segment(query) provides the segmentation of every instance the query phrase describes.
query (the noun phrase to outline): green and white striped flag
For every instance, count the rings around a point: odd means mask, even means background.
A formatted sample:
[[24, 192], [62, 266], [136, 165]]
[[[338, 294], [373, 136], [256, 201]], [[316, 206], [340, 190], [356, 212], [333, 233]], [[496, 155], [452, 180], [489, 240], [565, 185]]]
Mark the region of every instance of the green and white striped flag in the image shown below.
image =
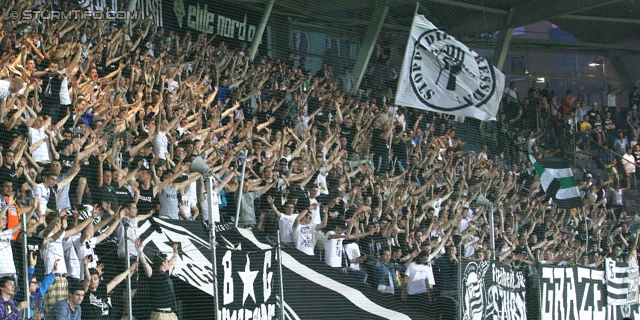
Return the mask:
[[582, 205], [580, 194], [572, 169], [560, 162], [544, 160], [538, 161], [529, 153], [529, 157], [533, 164], [540, 179], [541, 185], [545, 193], [553, 197], [554, 201], [558, 208], [569, 209], [579, 207]]

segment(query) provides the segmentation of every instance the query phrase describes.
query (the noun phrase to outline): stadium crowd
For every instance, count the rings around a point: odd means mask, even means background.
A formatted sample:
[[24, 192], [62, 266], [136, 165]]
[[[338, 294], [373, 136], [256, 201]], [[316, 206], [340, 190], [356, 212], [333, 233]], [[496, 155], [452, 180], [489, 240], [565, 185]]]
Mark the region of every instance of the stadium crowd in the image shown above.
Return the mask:
[[[127, 309], [112, 293], [129, 274], [138, 274], [138, 265], [151, 279], [161, 279], [176, 263], [176, 255], [149, 258], [162, 272], [153, 273], [146, 257], [138, 257], [141, 247], [136, 225], [148, 218], [234, 222], [240, 203], [239, 226], [264, 231], [273, 237], [279, 229], [282, 242], [309, 255], [320, 255], [325, 262], [401, 300], [424, 309], [437, 295], [457, 297], [459, 259], [490, 260], [491, 213], [495, 222], [496, 259], [525, 268], [538, 263], [600, 266], [606, 256], [625, 260], [638, 243], [634, 233], [640, 217], [625, 211], [623, 196], [628, 188], [636, 188], [636, 164], [640, 158], [638, 105], [640, 98], [636, 88], [629, 96], [630, 108], [616, 107], [616, 88], [606, 107], [587, 107], [583, 98], [568, 91], [560, 98], [548, 82], [543, 90], [534, 86], [522, 97], [512, 84], [506, 90], [498, 120], [484, 123], [476, 132], [472, 121], [394, 105], [397, 76], [388, 66], [389, 48], [384, 45], [356, 91], [353, 77], [346, 67], [340, 74], [324, 63], [320, 70], [308, 70], [293, 53], [281, 59], [261, 56], [250, 62], [248, 47], [230, 47], [205, 35], [179, 35], [155, 26], [151, 19], [116, 24], [97, 20], [24, 21], [7, 19], [7, 8], [0, 20], [0, 134], [1, 140], [0, 197], [0, 319], [22, 319], [19, 311], [26, 308], [25, 291], [31, 293], [31, 319], [96, 319], [122, 316]], [[577, 183], [583, 194], [583, 206], [572, 210], [558, 209], [543, 190], [528, 155], [540, 159], [557, 156], [596, 157], [610, 174], [598, 182], [585, 172]], [[39, 245], [29, 255], [30, 288], [19, 288], [24, 281], [14, 259], [21, 247], [21, 231]], [[214, 173], [213, 208], [208, 208], [202, 174], [190, 171], [190, 163], [201, 155]], [[96, 254], [96, 246], [109, 237], [117, 238], [119, 261], [102, 261]], [[171, 299], [152, 299], [152, 320], [175, 316], [176, 304]], [[468, 145], [455, 134], [461, 125], [485, 138], [486, 145]], [[610, 161], [593, 155], [608, 148], [620, 156]], [[476, 202], [481, 194], [494, 204], [493, 212]], [[31, 1], [13, 3], [13, 11], [31, 7]], [[243, 160], [247, 162], [244, 183], [240, 191]], [[29, 220], [25, 232], [20, 221], [23, 212]], [[137, 279], [131, 293], [136, 307]], [[34, 270], [40, 268], [44, 276], [39, 282]], [[104, 269], [112, 269], [112, 275], [103, 277]]]

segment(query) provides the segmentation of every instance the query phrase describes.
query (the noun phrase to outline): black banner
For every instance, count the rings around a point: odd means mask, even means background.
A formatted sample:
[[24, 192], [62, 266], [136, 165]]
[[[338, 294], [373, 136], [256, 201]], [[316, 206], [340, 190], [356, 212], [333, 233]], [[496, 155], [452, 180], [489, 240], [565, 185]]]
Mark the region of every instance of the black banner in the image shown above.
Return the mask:
[[[278, 281], [277, 274], [278, 266], [275, 249], [258, 247], [247, 240], [240, 230], [222, 224], [217, 231], [217, 259], [219, 309], [220, 319], [274, 319], [276, 315], [276, 291], [273, 284]], [[182, 225], [181, 221], [169, 222], [157, 219], [152, 219], [140, 226], [141, 238], [145, 244], [145, 255], [150, 258], [158, 252], [163, 252], [171, 255], [173, 244], [179, 243], [178, 258], [172, 275], [189, 285], [184, 291], [189, 294], [180, 297], [188, 301], [195, 297], [208, 296], [208, 305], [212, 306], [214, 287], [210, 248], [206, 231], [201, 225], [191, 224]], [[190, 313], [202, 311], [191, 306], [183, 311]], [[189, 318], [197, 318], [203, 315], [185, 317]], [[194, 286], [200, 293], [194, 292]]]
[[[340, 319], [347, 315], [351, 318], [372, 320], [379, 319], [407, 320], [414, 319], [424, 319], [424, 315], [378, 292], [375, 287], [364, 285], [358, 279], [345, 274], [341, 268], [332, 268], [314, 256], [309, 256], [294, 248], [285, 248], [282, 253], [284, 300], [280, 294], [277, 250], [268, 243], [266, 235], [258, 231], [236, 228], [231, 225], [217, 225], [216, 230], [219, 313], [221, 319], [272, 319], [279, 317], [281, 305], [287, 319]], [[188, 221], [151, 219], [140, 226], [140, 238], [145, 244], [145, 255], [150, 258], [160, 250], [171, 255], [173, 243], [180, 243], [179, 254], [174, 272], [176, 295], [183, 305], [181, 319], [214, 319], [213, 286], [213, 273], [208, 232], [201, 223]]]
[[219, 1], [177, 0], [163, 0], [163, 15], [164, 27], [177, 33], [182, 34], [189, 31], [193, 34], [205, 33], [210, 36], [216, 34], [216, 42], [224, 41], [228, 44], [235, 45], [239, 45], [252, 42], [261, 18], [261, 13], [248, 10], [236, 5], [232, 5], [228, 2]]
[[492, 319], [511, 320], [527, 320], [525, 293], [526, 289], [525, 273], [515, 269], [510, 266], [495, 262], [483, 261], [475, 261], [463, 260], [464, 271], [462, 281], [462, 299], [463, 319], [470, 320]]
[[545, 320], [565, 319], [570, 320], [583, 320], [587, 319], [596, 320], [621, 320], [625, 317], [630, 317], [634, 319], [640, 319], [640, 312], [637, 305], [613, 306], [606, 304], [606, 292], [605, 271], [593, 268], [561, 266], [540, 266], [539, 270], [540, 282], [540, 319]]

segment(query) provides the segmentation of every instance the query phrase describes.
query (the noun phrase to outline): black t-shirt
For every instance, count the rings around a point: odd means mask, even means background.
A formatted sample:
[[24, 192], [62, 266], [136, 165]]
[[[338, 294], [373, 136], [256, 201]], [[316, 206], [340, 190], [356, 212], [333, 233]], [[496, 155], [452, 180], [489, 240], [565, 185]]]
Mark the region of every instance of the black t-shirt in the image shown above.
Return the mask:
[[403, 162], [406, 166], [407, 152], [407, 142], [401, 140], [397, 142], [394, 142], [392, 145], [393, 155]]
[[88, 165], [82, 165], [80, 175], [87, 177], [87, 183], [91, 190], [97, 189], [98, 181], [98, 171], [97, 169], [99, 164], [99, 160], [97, 156], [91, 155], [88, 160]]
[[276, 116], [276, 113], [272, 112], [270, 110], [266, 111], [260, 111], [256, 113], [256, 115], [259, 124], [267, 122], [271, 117], [276, 117], [276, 123], [279, 120], [281, 121], [282, 119], [278, 119]]
[[90, 290], [85, 293], [85, 296], [81, 305], [82, 311], [82, 320], [96, 320], [109, 319], [109, 311], [111, 307], [111, 301], [107, 293], [106, 285], [99, 285], [95, 292]]
[[69, 171], [73, 165], [73, 164], [75, 160], [75, 156], [73, 155], [65, 156], [67, 155], [59, 154], [59, 159], [62, 167], [61, 169], [61, 173], [65, 173]]
[[307, 111], [310, 116], [313, 112], [317, 111], [321, 104], [321, 103], [319, 99], [320, 98], [314, 97], [308, 100]]
[[129, 200], [133, 200], [133, 198], [131, 194], [127, 188], [123, 186], [124, 187], [118, 187], [116, 186], [118, 185], [114, 186], [114, 192], [116, 196], [118, 203], [124, 203], [124, 202]]
[[640, 151], [633, 151], [633, 153], [632, 153], [634, 157], [637, 160], [635, 161], [639, 161], [640, 159]]
[[47, 203], [47, 208], [54, 211], [57, 211], [57, 192], [58, 188], [57, 184], [50, 188], [49, 187], [50, 194], [49, 192], [49, 197]]
[[110, 208], [117, 208], [118, 206], [118, 200], [114, 187], [110, 186], [107, 186], [103, 185], [103, 186], [97, 189], [96, 193], [91, 192], [94, 194], [94, 199], [97, 203], [101, 203], [103, 201], [109, 203], [110, 203]]
[[[4, 149], [9, 149], [9, 147], [12, 143], [14, 139], [20, 136], [21, 132], [18, 127], [14, 126], [11, 130], [8, 130], [6, 126], [2, 123], [0, 126], [0, 140]], [[28, 128], [27, 131], [25, 132], [28, 132]]]
[[159, 199], [153, 195], [153, 188], [145, 189], [142, 187], [139, 188], [140, 193], [138, 202], [137, 203], [138, 211], [142, 213], [142, 214], [146, 214], [152, 210], [156, 208], [159, 203]]
[[549, 89], [545, 88], [541, 90], [540, 91], [540, 95], [545, 98], [550, 102], [552, 97], [555, 93], [556, 92], [552, 89]]
[[[267, 190], [261, 197], [254, 200], [254, 206], [258, 209], [258, 213], [262, 213], [267, 211], [271, 209], [270, 205], [267, 200], [268, 196], [272, 196], [274, 199], [274, 204], [279, 205], [280, 193], [277, 187], [275, 186]], [[267, 184], [273, 182], [262, 181], [260, 185], [262, 187], [266, 186]]]
[[137, 168], [139, 162], [141, 161], [143, 162], [142, 166], [145, 168], [149, 169], [150, 167], [150, 162], [152, 158], [152, 156], [151, 155], [146, 157], [140, 154], [139, 154], [134, 157], [129, 166], [129, 169], [132, 170], [136, 168]]
[[629, 95], [629, 106], [630, 108], [633, 107], [634, 104], [639, 104], [640, 106], [640, 94], [631, 92]]
[[16, 169], [15, 165], [12, 165], [10, 169], [4, 165], [0, 167], [0, 179], [5, 180], [11, 180], [13, 185], [14, 190], [18, 189], [25, 181], [24, 176], [25, 172], [22, 176], [18, 177], [16, 173]]
[[347, 142], [350, 144], [352, 143], [354, 138], [357, 133], [357, 129], [353, 123], [351, 127], [347, 127], [346, 125], [342, 124], [341, 127], [341, 131], [340, 135], [344, 136], [347, 138]]
[[385, 130], [381, 127], [382, 128], [377, 128], [372, 131], [371, 144], [371, 150], [377, 154], [378, 155], [383, 155], [384, 153], [388, 153], [387, 141], [388, 140], [380, 137], [380, 136], [384, 134]]
[[151, 308], [152, 310], [157, 309], [171, 308], [174, 312], [177, 311], [177, 307], [172, 279], [170, 278], [169, 274], [158, 269], [154, 269], [152, 275], [149, 280], [149, 291], [152, 299], [150, 300]]
[[592, 124], [594, 129], [598, 131], [598, 132], [602, 132], [604, 131], [603, 122], [602, 120], [597, 120], [599, 121], [594, 121]]
[[604, 119], [604, 128], [605, 132], [607, 130], [606, 127], [609, 126], [613, 125], [613, 121], [610, 119]]
[[361, 254], [366, 255], [373, 257], [380, 253], [385, 249], [388, 249], [387, 240], [381, 233], [374, 233], [376, 234], [369, 235], [361, 239], [358, 244], [360, 248]]
[[[62, 84], [62, 81], [57, 73], [47, 79], [45, 79], [43, 85], [42, 83], [42, 88], [45, 94], [43, 101], [46, 104], [60, 104], [60, 92]], [[51, 95], [46, 95], [49, 91]]]

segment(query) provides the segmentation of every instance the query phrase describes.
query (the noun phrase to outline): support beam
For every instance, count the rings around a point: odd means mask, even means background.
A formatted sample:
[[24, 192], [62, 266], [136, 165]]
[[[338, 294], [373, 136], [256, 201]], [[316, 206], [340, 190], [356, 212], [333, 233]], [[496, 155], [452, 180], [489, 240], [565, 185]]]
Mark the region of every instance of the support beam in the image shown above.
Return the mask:
[[504, 66], [511, 41], [514, 29], [511, 23], [514, 14], [514, 10], [512, 9], [509, 14], [507, 22], [507, 28], [501, 30], [497, 40], [496, 47], [495, 47], [492, 61], [497, 68], [502, 71]]
[[580, 15], [564, 15], [555, 19], [579, 20], [585, 21], [600, 22], [614, 23], [633, 24], [640, 24], [640, 19], [619, 18], [607, 17], [590, 16]]
[[273, 7], [276, 0], [268, 0], [267, 4], [264, 10], [262, 18], [254, 37], [252, 43], [250, 53], [250, 60], [253, 61], [257, 52], [259, 46], [262, 40], [263, 35]]
[[366, 70], [369, 61], [377, 42], [377, 40], [387, 15], [389, 7], [387, 6], [377, 6], [373, 12], [371, 21], [367, 29], [362, 43], [359, 49], [353, 72], [353, 74], [356, 80], [355, 88], [358, 89], [360, 85]]
[[514, 6], [511, 8], [516, 11], [511, 25], [518, 26], [524, 26], [529, 24], [579, 12], [588, 10], [622, 1], [623, 0], [586, 0], [574, 1], [542, 0], [535, 0], [521, 3]]
[[[463, 2], [452, 0], [426, 0], [427, 2], [434, 3], [443, 4], [463, 8], [481, 11], [488, 13], [507, 15], [509, 14], [509, 10], [506, 10], [494, 8]], [[411, 3], [411, 0], [397, 0], [392, 3], [392, 5], [395, 5], [407, 3]]]
[[[511, 50], [524, 50], [532, 52], [555, 52], [578, 53], [600, 55], [607, 56], [607, 52], [622, 52], [634, 55], [640, 53], [640, 47], [598, 43], [578, 42], [572, 42], [552, 40], [531, 39], [521, 38], [512, 38], [510, 46]], [[472, 37], [459, 37], [458, 40], [472, 48], [492, 49], [496, 48], [497, 43], [497, 39], [492, 39]]]
[[[355, 10], [359, 10], [378, 5], [375, 1], [365, 0], [358, 1], [334, 1], [324, 4], [319, 8], [312, 9], [314, 13], [335, 12], [339, 11], [342, 12]], [[429, 3], [436, 3], [474, 10], [483, 11], [487, 13], [492, 13], [506, 15], [510, 12], [507, 10], [489, 7], [453, 0], [422, 0]], [[408, 4], [414, 4], [417, 0], [390, 0], [387, 2], [389, 6], [396, 6]]]

